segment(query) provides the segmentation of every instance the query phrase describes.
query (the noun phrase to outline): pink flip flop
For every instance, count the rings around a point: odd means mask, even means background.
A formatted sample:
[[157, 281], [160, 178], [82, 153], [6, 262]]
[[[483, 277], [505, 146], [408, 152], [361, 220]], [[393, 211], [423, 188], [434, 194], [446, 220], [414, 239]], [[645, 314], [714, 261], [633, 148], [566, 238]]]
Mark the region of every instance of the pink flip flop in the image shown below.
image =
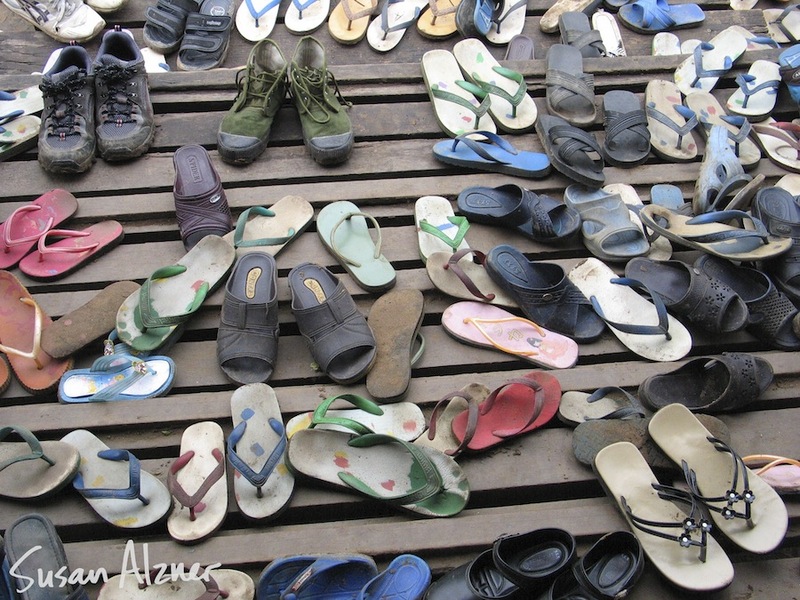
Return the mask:
[[[515, 437], [530, 432], [548, 423], [555, 415], [558, 409], [561, 395], [561, 386], [554, 376], [541, 371], [533, 371], [520, 378], [512, 379], [496, 389], [480, 404], [478, 419], [472, 439], [467, 443], [467, 451], [482, 451]], [[453, 434], [460, 441], [464, 439], [468, 422], [468, 410], [455, 417], [452, 423]]]
[[548, 330], [529, 320], [516, 316], [505, 310], [496, 306], [478, 302], [466, 301], [456, 303], [448, 307], [442, 315], [442, 325], [451, 336], [465, 343], [504, 352], [537, 365], [552, 368], [570, 368], [576, 363], [578, 356], [578, 344], [570, 338]]
[[[125, 236], [122, 226], [118, 221], [109, 220], [95, 224], [82, 231], [51, 229], [39, 237], [37, 250], [26, 256], [20, 261], [19, 267], [21, 271], [33, 279], [44, 280], [51, 280], [63, 277], [69, 274], [117, 246]], [[46, 243], [53, 238], [62, 238], [51, 245]]]
[[17, 209], [0, 225], [0, 241], [3, 251], [0, 255], [0, 269], [9, 269], [14, 267], [36, 244], [41, 236], [73, 215], [78, 210], [78, 203], [73, 195], [63, 189], [54, 189], [44, 194], [32, 202]]

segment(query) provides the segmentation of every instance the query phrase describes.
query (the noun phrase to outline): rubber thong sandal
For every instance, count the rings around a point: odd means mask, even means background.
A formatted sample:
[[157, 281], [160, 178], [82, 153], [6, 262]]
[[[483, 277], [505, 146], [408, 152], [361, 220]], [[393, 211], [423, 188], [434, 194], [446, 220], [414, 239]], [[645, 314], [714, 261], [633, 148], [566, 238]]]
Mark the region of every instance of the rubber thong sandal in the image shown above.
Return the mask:
[[[489, 131], [477, 131], [459, 135], [453, 140], [448, 140], [436, 143], [433, 148], [434, 157], [441, 162], [479, 171], [496, 172], [526, 178], [542, 178], [550, 173], [550, 162], [546, 155], [542, 153], [517, 149], [504, 139]], [[485, 141], [474, 138], [477, 136], [483, 137]]]
[[752, 129], [750, 122], [742, 116], [732, 115], [727, 115], [718, 100], [709, 92], [696, 91], [689, 94], [685, 100], [686, 106], [695, 113], [701, 127], [698, 128], [701, 134], [707, 136], [713, 126], [721, 126], [728, 130], [728, 142], [742, 166], [746, 170], [752, 169], [759, 165], [761, 157], [761, 152], [749, 136]]
[[[525, 23], [527, 4], [527, 0], [502, 0], [500, 9], [492, 17], [489, 31], [485, 35], [486, 39], [490, 44], [497, 45], [510, 45], [514, 38], [522, 33]], [[528, 55], [532, 58], [532, 48]], [[514, 60], [507, 56], [506, 60]]]
[[454, 56], [466, 79], [483, 90], [490, 100], [489, 111], [496, 125], [504, 131], [512, 133], [522, 133], [533, 129], [538, 113], [532, 97], [528, 95], [526, 83], [522, 74], [502, 66], [497, 62], [481, 41], [474, 37], [457, 42], [453, 49]]
[[208, 573], [207, 580], [200, 577], [187, 579], [167, 577], [165, 581], [154, 579], [149, 584], [144, 574], [127, 572], [126, 575], [114, 575], [99, 589], [98, 600], [130, 600], [140, 598], [144, 600], [159, 597], [167, 597], [171, 600], [196, 600], [200, 598], [211, 599], [224, 598], [228, 600], [252, 600], [255, 592], [252, 578], [244, 572], [228, 569], [215, 569], [204, 571]]
[[235, 250], [219, 236], [210, 235], [203, 238], [174, 265], [158, 268], [144, 283], [139, 290], [127, 298], [119, 308], [116, 327], [120, 340], [138, 350], [154, 350], [181, 333], [187, 320], [199, 309], [206, 297], [224, 281], [235, 260]]
[[795, 4], [791, 4], [783, 9], [764, 9], [762, 13], [767, 26], [767, 31], [770, 38], [780, 44], [792, 43], [793, 44], [800, 42], [800, 5]]
[[234, 4], [233, 0], [203, 0], [197, 12], [189, 14], [186, 20], [185, 31], [177, 57], [177, 65], [179, 69], [187, 71], [206, 70], [218, 67], [222, 64], [227, 54], [233, 22], [232, 16]]
[[370, 47], [380, 52], [388, 52], [397, 46], [405, 35], [406, 31], [415, 23], [422, 9], [428, 5], [428, 0], [387, 0], [382, 9], [380, 15], [373, 20], [368, 27], [366, 36]]
[[606, 386], [597, 389], [590, 394], [578, 391], [569, 391], [563, 393], [559, 404], [558, 415], [559, 420], [566, 425], [574, 427], [586, 421], [601, 419], [618, 419], [644, 418], [647, 414], [637, 398], [623, 389], [615, 386]]
[[146, 527], [163, 519], [172, 507], [171, 496], [164, 484], [151, 474], [141, 469], [138, 459], [127, 450], [111, 449], [92, 433], [86, 430], [74, 430], [60, 440], [74, 447], [80, 454], [80, 467], [72, 485], [87, 501], [92, 508], [102, 519], [120, 528], [131, 529]]
[[780, 456], [759, 454], [742, 457], [742, 460], [747, 467], [755, 469], [755, 473], [759, 476], [781, 495], [793, 495], [800, 494], [800, 461], [790, 458]]
[[654, 153], [663, 158], [670, 161], [692, 161], [697, 155], [697, 145], [691, 131], [698, 123], [695, 113], [683, 106], [681, 92], [673, 82], [661, 80], [652, 80], [647, 85], [645, 92], [645, 107], [650, 135], [651, 146]]
[[285, 465], [285, 452], [287, 441], [276, 394], [270, 386], [262, 383], [255, 383], [240, 387], [234, 391], [231, 397], [231, 411], [234, 428], [227, 440], [227, 459], [234, 470], [233, 483], [235, 499], [242, 513], [247, 519], [260, 520], [277, 517], [288, 505], [294, 492], [294, 478]]
[[214, 422], [206, 421], [193, 424], [186, 428], [181, 438], [180, 455], [170, 466], [167, 477], [167, 487], [176, 501], [167, 521], [169, 535], [178, 542], [189, 544], [196, 543], [213, 534], [223, 523], [227, 513], [228, 497], [225, 457], [225, 443], [222, 428]]
[[785, 169], [800, 173], [800, 125], [793, 122], [778, 122], [770, 116], [762, 122], [752, 126], [756, 140], [773, 163]]
[[[125, 233], [122, 226], [118, 221], [109, 220], [94, 224], [83, 230], [78, 231], [58, 229], [51, 229], [39, 237], [36, 250], [21, 260], [19, 266], [21, 272], [36, 280], [50, 281], [64, 277], [70, 274], [107, 253], [121, 243]], [[54, 243], [49, 243], [51, 238], [59, 239]]]
[[15, 375], [24, 389], [34, 395], [48, 393], [56, 388], [61, 377], [72, 365], [72, 359], [55, 359], [44, 352], [40, 343], [42, 330], [53, 321], [45, 314], [21, 282], [8, 271], [0, 271], [0, 308], [4, 317], [0, 321], [0, 351], [5, 353]]
[[695, 215], [728, 208], [728, 200], [739, 190], [752, 181], [752, 177], [744, 173], [744, 169], [740, 161], [729, 144], [729, 132], [725, 127], [714, 124], [708, 134], [705, 152], [696, 183], [693, 196], [692, 208]]
[[[354, 204], [348, 201], [338, 201], [326, 205], [320, 212], [317, 218], [317, 232], [324, 246], [340, 263], [360, 287], [370, 292], [382, 292], [394, 286], [396, 282], [396, 273], [391, 264], [381, 252], [382, 239], [380, 226], [375, 218], [363, 212]], [[376, 233], [376, 241], [373, 241], [368, 229], [368, 223], [372, 225]]]
[[547, 243], [557, 243], [566, 241], [578, 233], [580, 226], [580, 216], [575, 210], [549, 196], [535, 193], [514, 184], [507, 184], [494, 188], [478, 186], [465, 188], [459, 195], [457, 199], [459, 211], [472, 221], [511, 229], [535, 241]]
[[40, 237], [49, 230], [59, 225], [73, 215], [78, 209], [78, 203], [73, 195], [63, 189], [54, 189], [44, 194], [32, 202], [13, 211], [0, 226], [0, 241], [3, 251], [0, 255], [0, 269], [11, 269], [36, 246]]
[[626, 278], [620, 278], [607, 266], [596, 258], [588, 258], [571, 270], [568, 277], [590, 300], [596, 312], [606, 323], [617, 338], [634, 353], [654, 361], [674, 361], [683, 357], [690, 351], [692, 344], [691, 334], [679, 321], [667, 313], [662, 300], [654, 293], [650, 294], [652, 302], [635, 291], [640, 289], [646, 292], [646, 287], [637, 281]]
[[465, 80], [453, 54], [445, 50], [437, 49], [425, 52], [421, 61], [422, 74], [433, 108], [435, 118], [442, 130], [451, 137], [456, 137], [462, 134], [480, 131], [496, 132], [496, 125], [488, 113], [490, 102], [488, 95], [479, 87]]
[[[0, 428], [0, 496], [20, 500], [27, 500], [46, 497], [55, 493], [70, 483], [78, 470], [81, 456], [75, 448], [59, 441], [39, 441], [33, 433], [22, 426], [11, 425]], [[22, 442], [10, 442], [7, 438], [13, 434], [22, 439]]]
[[295, 34], [304, 34], [309, 33], [315, 30], [323, 24], [327, 18], [330, 8], [330, 0], [292, 0], [287, 7], [284, 17], [284, 24], [289, 31]]
[[347, 45], [358, 44], [366, 35], [370, 20], [378, 5], [377, 0], [341, 0], [328, 16], [328, 27], [331, 37], [340, 43]]
[[309, 480], [344, 489], [381, 501], [392, 507], [430, 517], [447, 517], [456, 515], [466, 506], [469, 496], [469, 485], [463, 470], [452, 458], [433, 448], [420, 447], [388, 435], [369, 433], [355, 435], [331, 430], [307, 429], [295, 433], [290, 440], [287, 456], [289, 466], [297, 475]]
[[300, 196], [289, 195], [282, 198], [269, 207], [257, 206], [248, 208], [239, 215], [234, 231], [228, 233], [222, 238], [235, 247], [237, 256], [253, 251], [264, 252], [276, 256], [291, 242], [304, 232], [313, 220], [314, 210], [311, 204]]
[[238, 7], [235, 17], [236, 28], [245, 39], [251, 42], [257, 42], [268, 37], [274, 28], [278, 15], [280, 0], [244, 0]]
[[745, 550], [759, 554], [771, 552], [783, 541], [788, 525], [788, 513], [784, 503], [775, 490], [745, 466], [740, 456], [727, 444], [713, 437], [688, 409], [680, 404], [672, 404], [657, 411], [647, 428], [653, 440], [669, 458], [682, 466], [689, 489], [695, 500], [708, 510], [716, 528], [721, 531], [733, 542]]
[[563, 118], [572, 125], [579, 127], [589, 125], [595, 120], [596, 112], [594, 89], [594, 76], [583, 72], [583, 58], [580, 50], [572, 46], [561, 44], [554, 44], [547, 51], [546, 90], [547, 106], [550, 114]]
[[461, 0], [428, 0], [429, 7], [423, 11], [417, 21], [417, 30], [422, 37], [433, 39], [442, 39], [450, 37], [457, 33], [457, 29], [455, 21], [456, 12]]
[[[355, 430], [359, 433], [377, 433], [394, 436], [405, 441], [414, 441], [425, 430], [425, 419], [420, 407], [411, 402], [400, 402], [384, 405], [379, 405], [370, 400], [354, 394], [340, 394], [324, 399], [313, 412], [300, 413], [289, 420], [286, 427], [288, 438], [292, 437], [299, 431], [311, 428], [351, 433]], [[356, 408], [336, 409], [329, 408], [337, 401], [345, 402]]]
[[460, 250], [468, 250], [469, 246], [465, 238], [469, 225], [466, 217], [456, 216], [449, 201], [441, 196], [423, 196], [415, 202], [415, 220], [420, 258], [425, 262], [428, 256], [434, 252], [447, 251], [454, 253]]
[[735, 81], [739, 88], [728, 98], [726, 105], [729, 111], [756, 120], [760, 120], [769, 116], [774, 109], [781, 80], [780, 68], [777, 63], [765, 60], [755, 60], [746, 74], [737, 75]]
[[[478, 406], [490, 395], [490, 390], [482, 384], [476, 383], [470, 383], [459, 390], [448, 393], [436, 402], [430, 416], [430, 424], [426, 433], [415, 440], [416, 445], [434, 448], [450, 456], [455, 457], [461, 454], [466, 448], [473, 436], [478, 416]], [[452, 422], [459, 414], [468, 412], [468, 422], [463, 440], [458, 441], [452, 430]]]
[[716, 35], [708, 42], [702, 42], [696, 47], [691, 55], [679, 65], [674, 74], [674, 82], [683, 94], [687, 95], [695, 90], [708, 91], [713, 89], [720, 78], [730, 70], [733, 64], [747, 49], [747, 41], [738, 31], [726, 29]]
[[444, 330], [457, 340], [474, 346], [497, 350], [539, 366], [551, 368], [570, 368], [576, 363], [578, 356], [578, 345], [574, 340], [552, 331], [547, 330], [533, 322], [514, 315], [501, 308], [478, 302], [456, 302], [446, 308], [441, 319]]
[[605, 183], [605, 176], [603, 172], [604, 164], [601, 148], [592, 133], [583, 130], [571, 125], [565, 120], [559, 117], [550, 115], [540, 115], [536, 124], [536, 130], [553, 167], [568, 178], [576, 182], [589, 186], [600, 187]]
[[701, 507], [691, 494], [660, 484], [636, 446], [628, 442], [618, 442], [604, 448], [597, 453], [593, 466], [607, 493], [619, 508], [652, 564], [669, 582], [681, 588], [695, 592], [708, 592], [724, 588], [732, 581], [734, 573], [730, 560], [718, 542], [708, 534], [710, 525], [701, 511]]
[[477, 300], [500, 306], [513, 307], [518, 307], [517, 302], [492, 280], [484, 267], [486, 257], [484, 253], [477, 250], [460, 250], [455, 253], [443, 252], [433, 252], [426, 261], [426, 270], [431, 281], [437, 289], [444, 293], [456, 298], [468, 300]]
[[[492, 447], [524, 434], [531, 432], [545, 425], [555, 416], [561, 396], [561, 386], [554, 376], [542, 371], [532, 371], [521, 377], [512, 379], [495, 389], [479, 406], [479, 412], [474, 434], [466, 449], [472, 452], [485, 451]], [[460, 441], [465, 438], [468, 427], [468, 413], [462, 413], [453, 420], [452, 429], [455, 436]]]

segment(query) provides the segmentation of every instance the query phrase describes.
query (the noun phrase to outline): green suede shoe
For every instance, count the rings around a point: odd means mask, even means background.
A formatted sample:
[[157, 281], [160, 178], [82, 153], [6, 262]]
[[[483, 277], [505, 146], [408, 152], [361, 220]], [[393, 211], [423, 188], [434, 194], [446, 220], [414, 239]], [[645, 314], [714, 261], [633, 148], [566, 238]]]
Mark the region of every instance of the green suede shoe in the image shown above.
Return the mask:
[[290, 92], [300, 117], [305, 145], [316, 162], [322, 165], [334, 165], [346, 161], [352, 149], [354, 140], [351, 123], [343, 104], [349, 105], [342, 97], [332, 73], [327, 70], [325, 51], [322, 45], [313, 37], [307, 36], [301, 39], [295, 51], [290, 70]]
[[246, 68], [237, 75], [238, 95], [233, 105], [221, 122], [218, 133], [218, 149], [220, 156], [226, 163], [245, 164], [252, 162], [266, 149], [273, 120], [281, 106], [286, 94], [286, 81], [287, 63], [278, 46], [271, 39], [264, 39], [254, 46], [249, 56]]

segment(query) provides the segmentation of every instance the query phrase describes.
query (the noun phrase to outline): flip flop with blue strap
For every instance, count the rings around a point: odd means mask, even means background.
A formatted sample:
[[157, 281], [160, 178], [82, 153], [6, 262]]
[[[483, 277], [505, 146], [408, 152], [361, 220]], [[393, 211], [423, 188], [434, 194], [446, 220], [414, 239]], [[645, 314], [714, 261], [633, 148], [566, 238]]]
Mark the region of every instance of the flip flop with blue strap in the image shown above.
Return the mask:
[[277, 19], [280, 0], [243, 0], [239, 6], [235, 19], [237, 30], [247, 41], [256, 42], [268, 37], [274, 28]]
[[704, 11], [696, 4], [689, 4], [671, 5], [665, 0], [638, 0], [620, 7], [618, 14], [620, 22], [628, 28], [639, 33], [650, 34], [697, 26], [704, 21]]
[[258, 583], [256, 593], [257, 600], [300, 600], [325, 598], [325, 600], [353, 600], [378, 573], [374, 560], [366, 555], [355, 554], [349, 555], [292, 556], [275, 560], [262, 571]]
[[[542, 153], [520, 150], [499, 136], [489, 131], [477, 131], [470, 135], [461, 135], [452, 140], [441, 141], [434, 145], [433, 152], [435, 158], [444, 163], [475, 170], [500, 173], [527, 178], [543, 178], [549, 174], [551, 166], [548, 157]], [[483, 141], [474, 139], [475, 134], [484, 137]]]
[[[138, 459], [127, 450], [111, 449], [92, 433], [86, 430], [76, 430], [63, 437], [61, 441], [75, 447], [81, 456], [79, 469], [72, 486], [81, 494], [100, 517], [117, 527], [129, 529], [146, 527], [163, 519], [172, 506], [170, 494], [165, 485], [151, 474], [141, 469]], [[98, 482], [104, 487], [94, 487]]]
[[674, 75], [674, 82], [683, 94], [687, 95], [694, 91], [710, 91], [715, 87], [720, 78], [726, 74], [732, 68], [733, 64], [747, 49], [747, 39], [737, 31], [729, 28], [720, 32], [708, 42], [704, 41], [694, 48], [692, 54], [683, 61], [677, 68]]
[[330, 0], [292, 0], [287, 7], [284, 19], [284, 23], [287, 29], [292, 33], [300, 35], [314, 31], [324, 23], [328, 16], [330, 8]]

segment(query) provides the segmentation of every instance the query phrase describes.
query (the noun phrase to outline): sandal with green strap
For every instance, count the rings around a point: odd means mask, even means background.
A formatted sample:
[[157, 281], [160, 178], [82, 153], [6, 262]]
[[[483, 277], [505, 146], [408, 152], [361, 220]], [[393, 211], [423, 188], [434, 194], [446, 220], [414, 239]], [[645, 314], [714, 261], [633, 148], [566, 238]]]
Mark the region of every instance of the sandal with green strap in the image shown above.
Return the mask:
[[289, 195], [280, 199], [268, 208], [264, 206], [256, 206], [248, 208], [239, 215], [235, 229], [222, 238], [234, 247], [238, 256], [255, 251], [263, 252], [275, 256], [300, 235], [309, 225], [313, 219], [314, 213], [313, 206], [301, 196]]
[[469, 245], [464, 238], [469, 228], [469, 223], [466, 217], [460, 216], [455, 216], [450, 202], [445, 198], [438, 196], [425, 196], [418, 199], [415, 204], [415, 222], [417, 230], [420, 256], [424, 263], [433, 252], [449, 252], [454, 253], [460, 250], [469, 249]]

